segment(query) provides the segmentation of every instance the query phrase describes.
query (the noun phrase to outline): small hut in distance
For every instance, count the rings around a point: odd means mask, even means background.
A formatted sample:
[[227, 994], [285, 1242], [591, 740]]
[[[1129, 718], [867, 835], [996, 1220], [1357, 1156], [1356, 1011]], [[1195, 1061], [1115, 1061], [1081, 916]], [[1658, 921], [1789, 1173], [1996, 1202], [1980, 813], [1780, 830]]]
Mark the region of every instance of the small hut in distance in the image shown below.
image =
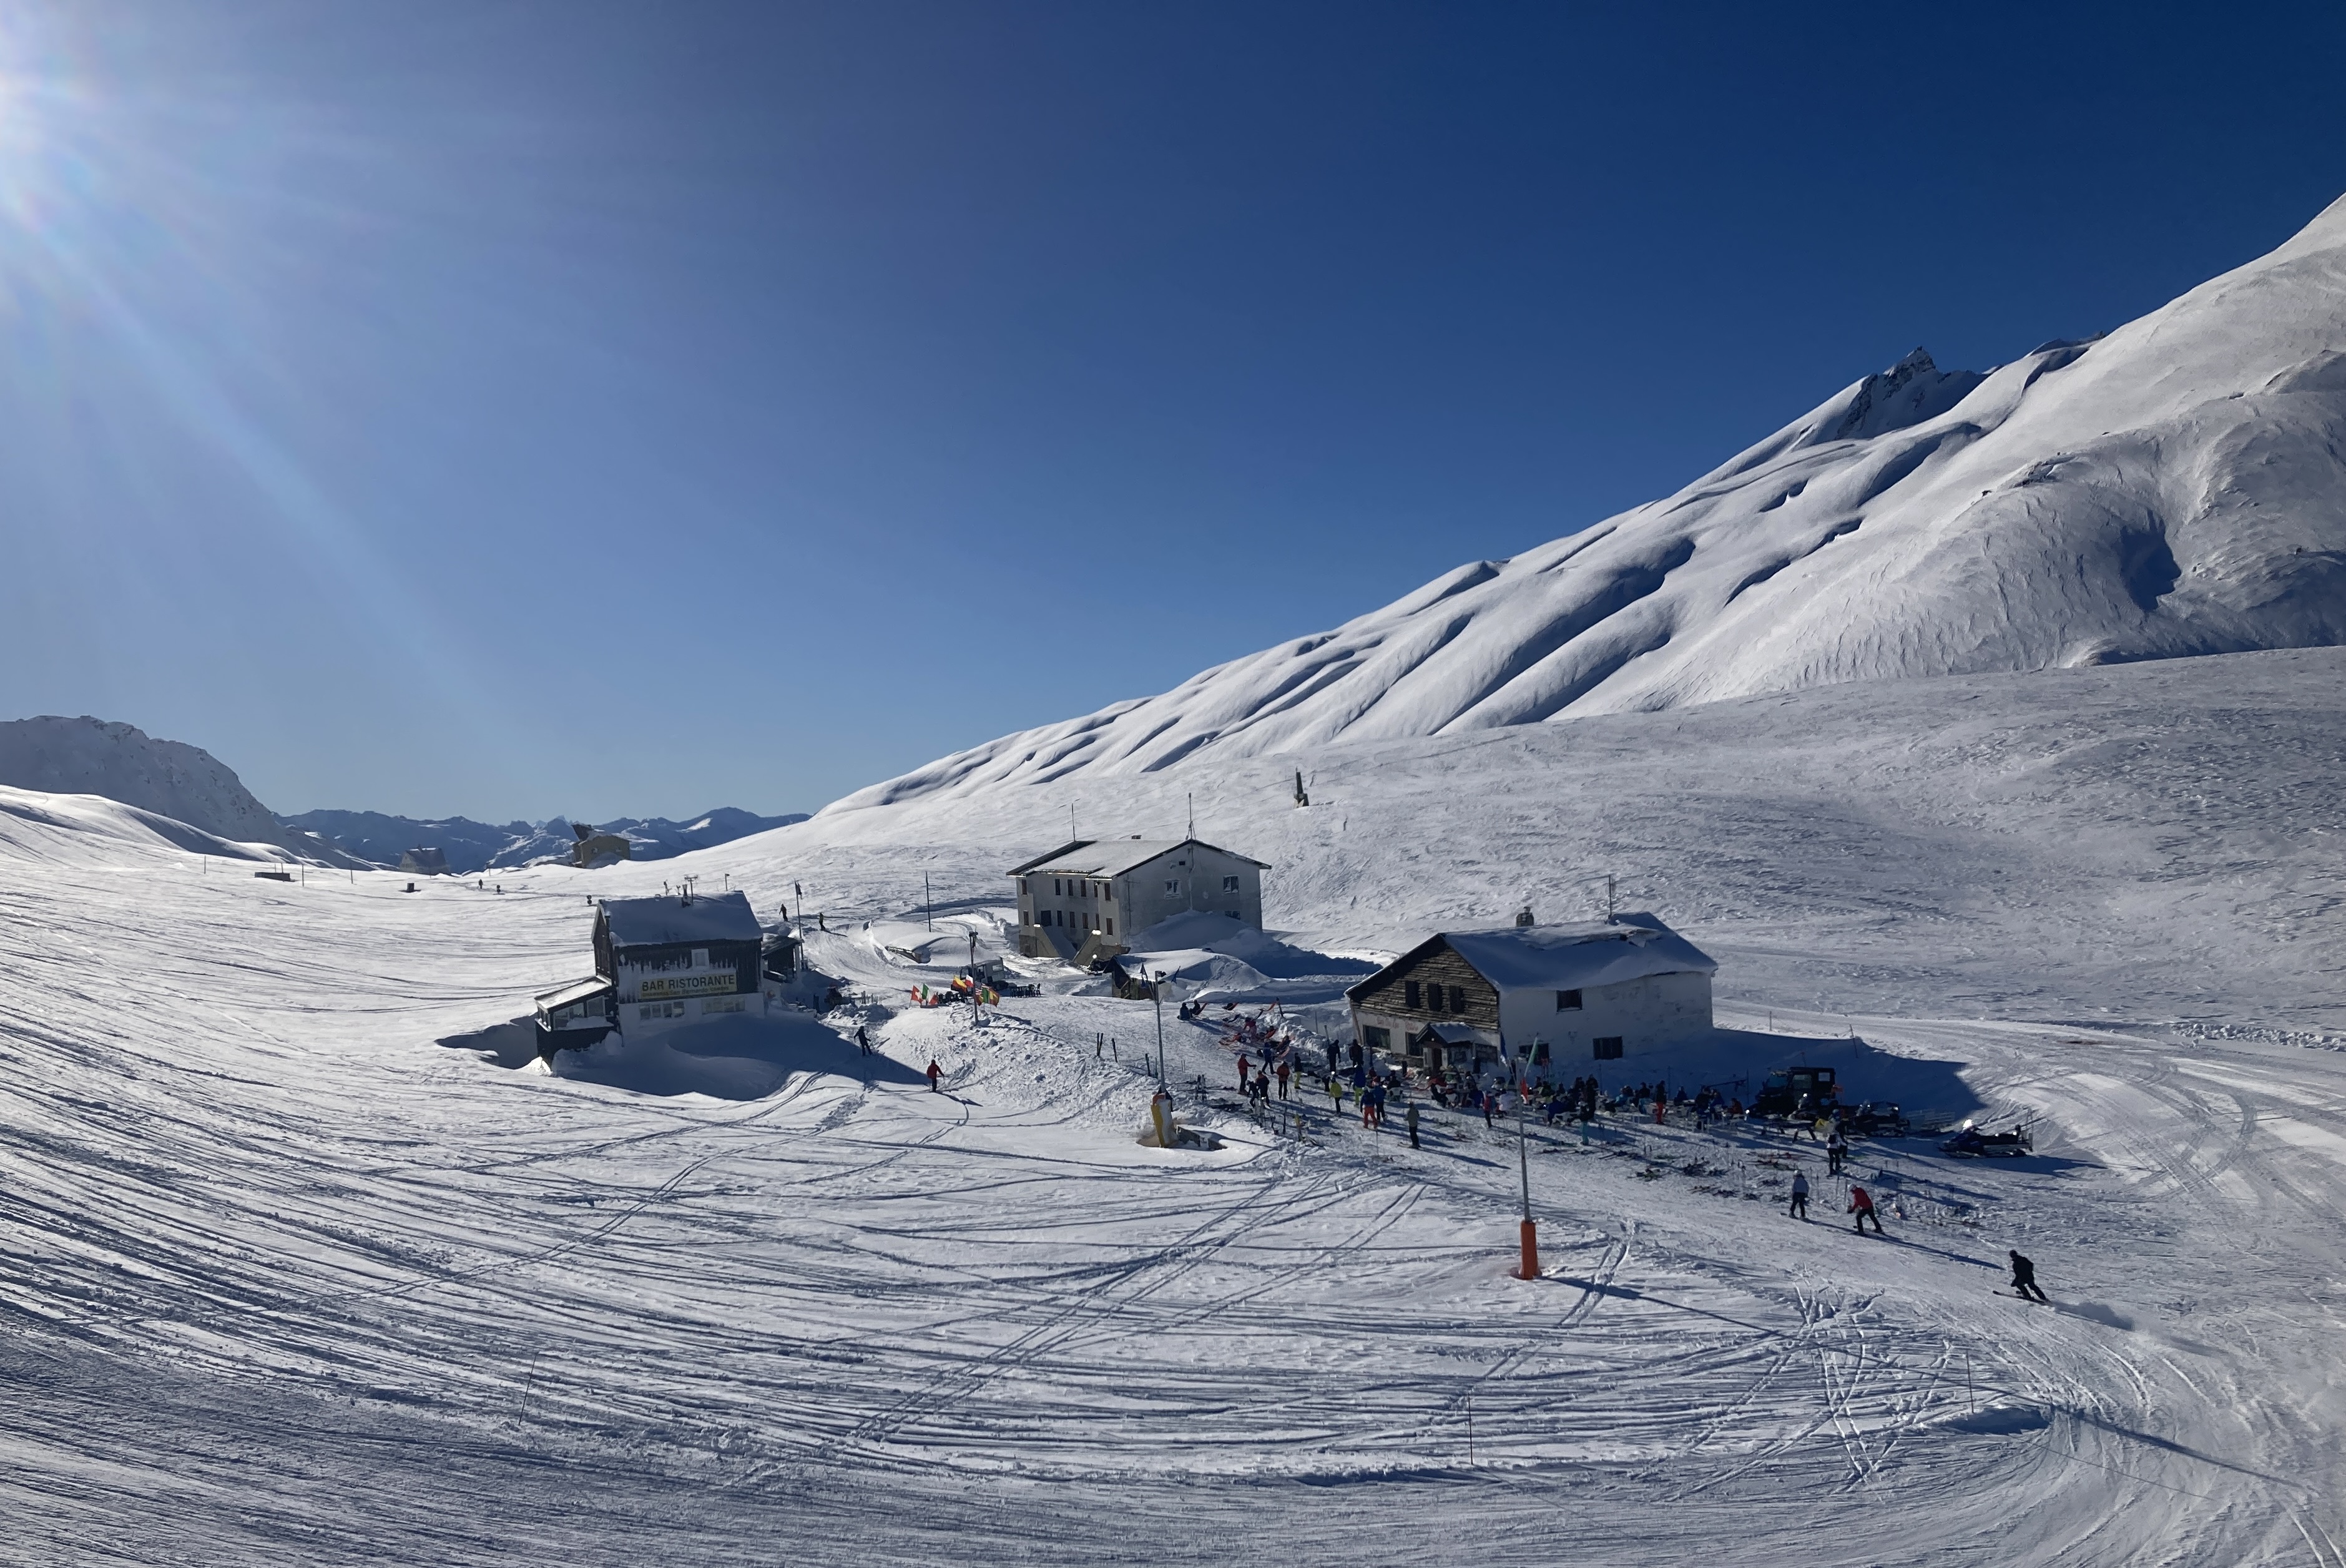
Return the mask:
[[621, 835], [597, 832], [590, 824], [573, 822], [575, 840], [571, 853], [573, 866], [584, 869], [595, 867], [631, 859], [632, 841]]

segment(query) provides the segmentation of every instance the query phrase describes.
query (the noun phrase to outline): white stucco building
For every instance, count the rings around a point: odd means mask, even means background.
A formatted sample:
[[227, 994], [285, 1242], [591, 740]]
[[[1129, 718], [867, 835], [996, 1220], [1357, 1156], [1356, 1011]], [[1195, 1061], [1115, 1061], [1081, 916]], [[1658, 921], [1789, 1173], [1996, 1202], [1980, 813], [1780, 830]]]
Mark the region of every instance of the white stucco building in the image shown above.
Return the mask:
[[1652, 916], [1637, 915], [1610, 922], [1533, 926], [1435, 934], [1348, 992], [1357, 1040], [1364, 1048], [1416, 1064], [1460, 1068], [1533, 1057], [1535, 1044], [1545, 1045], [1548, 1064], [1562, 1074], [1576, 1074], [1583, 1064], [1627, 1058], [1711, 1033], [1714, 961]]

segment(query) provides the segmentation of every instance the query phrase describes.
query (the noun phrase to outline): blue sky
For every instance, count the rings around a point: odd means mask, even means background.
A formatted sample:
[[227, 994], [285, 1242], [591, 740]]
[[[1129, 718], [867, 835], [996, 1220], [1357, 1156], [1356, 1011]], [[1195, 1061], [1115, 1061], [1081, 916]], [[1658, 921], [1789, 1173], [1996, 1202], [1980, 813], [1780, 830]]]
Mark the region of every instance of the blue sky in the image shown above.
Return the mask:
[[1463, 560], [1508, 555], [1670, 489], [1920, 342], [1945, 366], [1980, 367], [2120, 322], [2280, 242], [2346, 188], [2346, 15], [2334, 6], [1852, 8], [1359, 4], [250, 5], [0, 6], [0, 716], [89, 712], [210, 748], [280, 811], [327, 806], [495, 818], [802, 809], [961, 746], [1168, 687], [1203, 667], [1367, 611]]

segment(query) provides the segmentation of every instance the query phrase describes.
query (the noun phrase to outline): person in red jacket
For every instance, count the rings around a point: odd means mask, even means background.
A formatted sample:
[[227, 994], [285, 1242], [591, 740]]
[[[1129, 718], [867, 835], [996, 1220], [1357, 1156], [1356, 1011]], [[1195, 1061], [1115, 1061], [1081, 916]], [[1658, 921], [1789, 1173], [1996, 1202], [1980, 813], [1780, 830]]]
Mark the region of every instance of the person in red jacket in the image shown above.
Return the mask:
[[1855, 1227], [1859, 1234], [1863, 1235], [1866, 1222], [1871, 1219], [1878, 1236], [1883, 1233], [1872, 1199], [1863, 1187], [1853, 1186], [1851, 1190], [1850, 1208], [1856, 1217]]
[[942, 1070], [937, 1061], [933, 1058], [928, 1064], [925, 1071], [933, 1093], [939, 1092], [939, 1084]]

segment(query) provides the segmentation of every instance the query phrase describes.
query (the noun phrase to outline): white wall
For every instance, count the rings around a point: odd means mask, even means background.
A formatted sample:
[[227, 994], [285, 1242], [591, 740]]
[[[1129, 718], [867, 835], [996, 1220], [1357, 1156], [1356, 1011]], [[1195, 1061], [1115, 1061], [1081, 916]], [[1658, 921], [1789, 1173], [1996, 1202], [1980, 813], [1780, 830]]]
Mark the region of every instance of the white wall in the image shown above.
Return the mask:
[[768, 999], [762, 991], [720, 996], [698, 997], [662, 1003], [625, 1003], [618, 1006], [618, 1028], [628, 1040], [638, 1040], [721, 1017], [765, 1015]]
[[1580, 1011], [1558, 1011], [1554, 990], [1505, 992], [1501, 998], [1501, 1030], [1510, 1052], [1527, 1052], [1535, 1037], [1544, 1038], [1550, 1046], [1554, 1068], [1568, 1077], [1594, 1069], [1593, 1039], [1617, 1035], [1624, 1040], [1624, 1060], [1708, 1033], [1713, 1027], [1711, 979], [1705, 973], [1684, 972], [1658, 975], [1609, 986], [1584, 988]]
[[[1202, 846], [1191, 846], [1168, 853], [1127, 875], [1119, 900], [1135, 932], [1143, 930], [1174, 915], [1192, 911], [1235, 914], [1244, 924], [1260, 929], [1262, 921], [1260, 871], [1252, 862]], [[1225, 879], [1237, 879], [1236, 892], [1225, 891]]]

